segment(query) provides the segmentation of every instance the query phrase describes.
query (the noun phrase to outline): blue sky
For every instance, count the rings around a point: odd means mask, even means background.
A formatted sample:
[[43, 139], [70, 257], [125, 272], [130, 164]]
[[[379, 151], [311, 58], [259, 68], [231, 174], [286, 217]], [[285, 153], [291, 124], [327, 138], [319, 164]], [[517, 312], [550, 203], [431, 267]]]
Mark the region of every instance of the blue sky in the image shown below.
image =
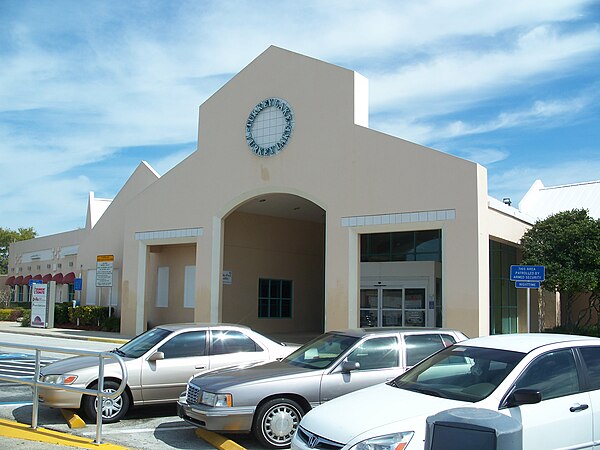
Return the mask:
[[369, 79], [371, 128], [480, 163], [488, 169], [489, 194], [499, 199], [511, 197], [515, 205], [537, 178], [547, 186], [600, 179], [600, 3], [596, 0], [507, 0], [496, 2], [471, 0], [369, 1], [336, 0], [284, 2], [280, 1], [188, 1], [0, 0], [0, 226], [13, 229], [33, 226], [41, 236], [83, 227], [89, 190], [103, 198], [113, 198], [142, 159], [146, 161], [162, 175], [196, 149], [198, 106], [270, 45], [275, 45], [360, 72]]

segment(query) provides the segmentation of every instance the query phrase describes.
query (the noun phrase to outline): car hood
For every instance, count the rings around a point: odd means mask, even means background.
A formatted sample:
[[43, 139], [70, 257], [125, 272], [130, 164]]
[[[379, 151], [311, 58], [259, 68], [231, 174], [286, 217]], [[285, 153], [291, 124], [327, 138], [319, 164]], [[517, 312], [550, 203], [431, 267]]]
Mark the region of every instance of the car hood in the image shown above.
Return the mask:
[[[434, 414], [444, 410], [464, 405], [464, 402], [436, 397], [396, 388], [383, 383], [351, 393], [325, 403], [310, 411], [301, 421], [301, 426], [311, 432], [330, 440], [345, 444], [360, 436], [361, 440], [383, 434], [388, 431], [368, 433], [375, 429], [385, 429], [390, 427], [396, 431], [412, 431], [412, 429], [400, 429], [405, 425], [412, 428], [414, 420]], [[424, 421], [419, 426], [425, 427]]]
[[[41, 374], [44, 375], [53, 374], [51, 375], [71, 373], [91, 368], [96, 368], [96, 373], [99, 362], [99, 358], [94, 356], [77, 356], [68, 358], [54, 362], [46, 366], [41, 369]], [[105, 367], [117, 364], [115, 360], [105, 359]], [[123, 358], [124, 362], [131, 358]]]
[[235, 368], [235, 367], [212, 371], [208, 373], [199, 375], [194, 378], [189, 382], [203, 390], [217, 392], [239, 385], [256, 384], [271, 382], [278, 380], [291, 379], [314, 375], [320, 375], [323, 371], [294, 366], [286, 362], [275, 361], [269, 363], [242, 368]]

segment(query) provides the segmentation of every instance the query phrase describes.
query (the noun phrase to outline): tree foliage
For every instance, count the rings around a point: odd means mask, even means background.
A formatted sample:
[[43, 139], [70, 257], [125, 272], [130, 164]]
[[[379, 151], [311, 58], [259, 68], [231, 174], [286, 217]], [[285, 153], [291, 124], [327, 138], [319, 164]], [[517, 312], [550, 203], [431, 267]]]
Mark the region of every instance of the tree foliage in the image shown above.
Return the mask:
[[8, 270], [9, 245], [14, 242], [36, 238], [37, 233], [32, 227], [26, 228], [19, 228], [17, 231], [0, 227], [0, 274], [6, 274]]
[[573, 304], [580, 293], [590, 293], [592, 298], [600, 291], [600, 220], [596, 220], [589, 216], [588, 211], [584, 209], [574, 209], [555, 214], [535, 223], [533, 227], [525, 233], [521, 240], [523, 251], [523, 264], [545, 266], [545, 280], [542, 284], [543, 288], [551, 292], [559, 291], [565, 303], [566, 325], [570, 324]]

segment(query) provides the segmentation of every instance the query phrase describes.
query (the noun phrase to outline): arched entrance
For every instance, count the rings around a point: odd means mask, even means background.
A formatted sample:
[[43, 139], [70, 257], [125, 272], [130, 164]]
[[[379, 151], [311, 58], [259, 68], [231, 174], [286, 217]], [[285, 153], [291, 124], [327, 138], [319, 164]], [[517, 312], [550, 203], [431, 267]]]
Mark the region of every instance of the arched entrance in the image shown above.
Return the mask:
[[325, 211], [314, 203], [296, 195], [276, 193], [253, 197], [228, 214], [223, 223], [224, 237], [223, 254], [222, 321], [247, 325], [260, 332], [267, 334], [301, 334], [321, 333], [324, 328], [324, 285]]

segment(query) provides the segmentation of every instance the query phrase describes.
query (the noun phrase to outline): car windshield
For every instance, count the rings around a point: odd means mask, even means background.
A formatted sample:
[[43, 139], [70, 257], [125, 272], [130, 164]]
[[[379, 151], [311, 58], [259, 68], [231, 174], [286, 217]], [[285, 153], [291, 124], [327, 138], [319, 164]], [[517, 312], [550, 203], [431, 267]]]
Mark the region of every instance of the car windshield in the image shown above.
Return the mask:
[[170, 334], [170, 331], [160, 328], [154, 328], [134, 338], [125, 344], [115, 350], [115, 352], [121, 356], [132, 358], [136, 358], [140, 357]]
[[360, 338], [339, 334], [327, 333], [314, 339], [287, 356], [284, 360], [293, 365], [310, 369], [323, 369], [329, 366], [342, 354], [357, 342]]
[[471, 402], [477, 402], [491, 394], [521, 360], [525, 355], [524, 353], [495, 349], [456, 345], [441, 351], [389, 383], [391, 386], [434, 396], [456, 400]]

